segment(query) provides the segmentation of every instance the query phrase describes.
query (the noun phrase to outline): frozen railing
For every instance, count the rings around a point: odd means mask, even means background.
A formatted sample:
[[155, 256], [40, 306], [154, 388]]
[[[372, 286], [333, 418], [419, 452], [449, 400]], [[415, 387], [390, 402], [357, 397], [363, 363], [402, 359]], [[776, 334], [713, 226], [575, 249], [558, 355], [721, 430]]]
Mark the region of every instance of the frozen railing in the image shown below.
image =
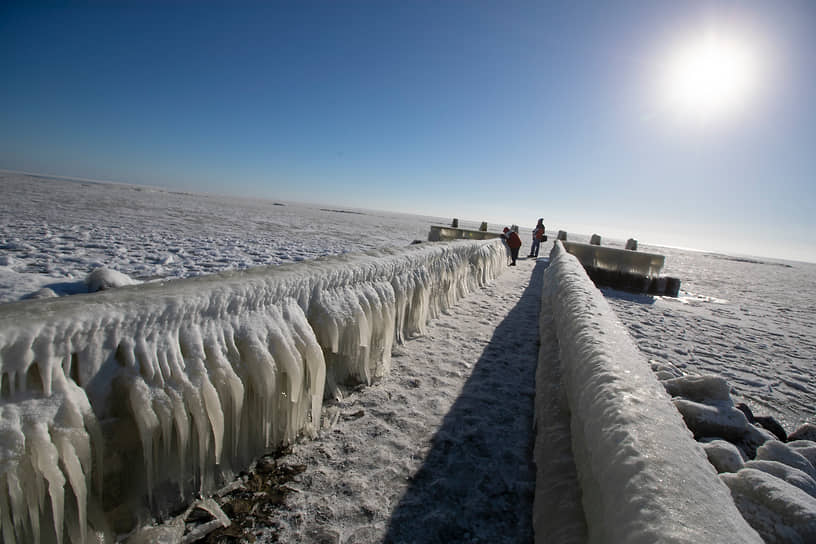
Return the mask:
[[454, 227], [442, 226], [430, 226], [428, 241], [447, 241], [460, 239], [481, 240], [499, 238], [502, 234], [492, 232]]
[[[569, 414], [573, 453], [579, 481], [589, 542], [684, 542], [746, 543], [763, 541], [739, 513], [728, 490], [689, 431], [647, 362], [600, 293], [591, 282], [577, 259], [568, 254], [561, 242], [555, 242], [544, 280], [542, 299], [542, 315], [551, 316], [558, 343], [556, 359], [541, 357], [538, 372], [549, 372], [544, 365], [559, 364]], [[538, 510], [547, 506], [537, 496], [534, 519], [546, 519], [547, 513]], [[537, 542], [546, 542], [550, 535], [537, 533]], [[537, 395], [552, 392], [540, 383]], [[548, 469], [542, 458], [537, 463], [540, 471]], [[547, 414], [539, 413], [536, 418], [543, 421]], [[537, 400], [537, 406], [546, 407], [547, 403]]]
[[127, 531], [152, 513], [166, 513], [198, 492], [207, 492], [263, 451], [293, 440], [300, 432], [313, 433], [319, 425], [324, 394], [341, 395], [343, 383], [368, 383], [389, 371], [392, 343], [423, 332], [426, 322], [470, 291], [501, 274], [506, 253], [500, 241], [462, 241], [307, 261], [301, 263], [121, 288], [89, 295], [19, 302], [0, 306], [0, 532], [3, 542], [111, 541], [114, 534]]

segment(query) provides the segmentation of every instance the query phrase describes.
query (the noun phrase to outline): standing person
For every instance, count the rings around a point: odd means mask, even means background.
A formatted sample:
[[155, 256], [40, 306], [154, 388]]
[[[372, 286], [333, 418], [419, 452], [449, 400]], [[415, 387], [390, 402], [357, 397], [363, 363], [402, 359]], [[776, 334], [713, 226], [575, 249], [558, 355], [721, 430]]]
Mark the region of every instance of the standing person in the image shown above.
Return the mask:
[[508, 234], [510, 230], [508, 227], [504, 227], [503, 231], [500, 237], [503, 243], [506, 248], [506, 253], [508, 257], [508, 266], [510, 263], [509, 259], [510, 253], [508, 243]]
[[535, 228], [533, 230], [532, 236], [533, 238], [530, 255], [529, 254], [527, 258], [538, 257], [540, 244], [542, 241], [546, 241], [545, 228], [543, 224], [543, 218], [539, 218]]
[[516, 266], [516, 261], [518, 257], [520, 247], [522, 246], [522, 242], [517, 232], [513, 231], [514, 230], [505, 229], [505, 233], [508, 247], [510, 248], [511, 258], [511, 262], [508, 266]]

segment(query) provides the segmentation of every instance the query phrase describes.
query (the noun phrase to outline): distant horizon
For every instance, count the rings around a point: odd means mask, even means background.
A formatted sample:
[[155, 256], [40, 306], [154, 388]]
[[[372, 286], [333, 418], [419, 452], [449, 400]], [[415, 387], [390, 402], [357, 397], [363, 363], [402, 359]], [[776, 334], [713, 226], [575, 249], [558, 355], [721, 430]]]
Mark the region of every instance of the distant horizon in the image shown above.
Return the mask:
[[748, 0], [621, 0], [617, 2], [384, 2], [376, 0], [342, 3], [320, 0], [293, 3], [147, 2], [54, 3], [12, 0], [0, 4], [0, 72], [7, 76], [0, 90], [0, 169], [166, 187], [172, 190], [350, 206], [440, 217], [472, 218], [532, 227], [538, 217], [569, 232], [595, 232], [614, 239], [660, 240], [662, 244], [815, 263], [816, 156], [811, 149], [816, 137], [816, 55], [816, 2]]
[[[365, 211], [422, 217], [439, 220], [441, 225], [448, 225], [454, 218], [461, 222], [477, 225], [484, 221], [497, 226], [507, 226], [518, 225], [521, 229], [532, 230], [533, 225], [522, 224], [517, 221], [499, 221], [481, 218], [474, 219], [466, 217], [445, 216], [426, 213], [352, 205], [341, 205], [324, 202], [286, 199], [265, 196], [255, 197], [215, 192], [184, 190], [165, 185], [134, 183], [122, 181], [86, 178], [44, 173], [12, 170], [0, 168], [0, 174], [10, 174], [74, 182], [121, 185], [154, 189], [180, 194], [229, 198], [240, 200], [263, 200], [272, 204], [280, 202], [319, 208], [330, 205], [334, 209], [346, 208], [356, 211]], [[758, 259], [766, 259], [796, 263], [816, 264], [816, 260], [811, 261], [799, 259], [749, 253], [742, 253], [722, 248], [700, 248], [681, 246], [646, 239], [637, 239], [639, 245], [657, 247], [702, 253], [707, 253]], [[587, 239], [593, 234], [599, 234], [604, 241], [612, 240], [622, 243], [633, 236], [618, 237], [605, 235], [601, 231], [591, 229], [586, 232], [566, 230], [567, 234]], [[566, 229], [559, 227], [551, 227], [546, 225], [548, 233]]]

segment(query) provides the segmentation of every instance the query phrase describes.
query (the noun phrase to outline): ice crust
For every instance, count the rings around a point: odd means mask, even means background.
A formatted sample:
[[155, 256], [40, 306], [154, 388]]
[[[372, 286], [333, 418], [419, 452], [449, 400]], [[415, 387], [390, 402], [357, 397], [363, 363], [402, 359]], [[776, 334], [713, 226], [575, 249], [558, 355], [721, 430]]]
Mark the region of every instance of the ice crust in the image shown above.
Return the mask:
[[[369, 383], [389, 372], [392, 343], [424, 332], [427, 321], [502, 272], [506, 252], [499, 241], [462, 241], [327, 258], [293, 264], [119, 288], [88, 295], [17, 302], [0, 307], [0, 521], [5, 543], [38, 541], [75, 542], [102, 541], [152, 514], [163, 513], [199, 492], [207, 492], [265, 450], [294, 440], [301, 433], [314, 433], [319, 426], [324, 395], [341, 395], [343, 384]], [[110, 514], [116, 508], [136, 513], [138, 520]]]
[[562, 377], [571, 419], [572, 447], [581, 488], [589, 543], [709, 542], [728, 543], [762, 542], [761, 538], [744, 520], [700, 445], [696, 443], [665, 390], [601, 294], [590, 281], [579, 261], [556, 242], [544, 280], [544, 299], [548, 292], [557, 333]]

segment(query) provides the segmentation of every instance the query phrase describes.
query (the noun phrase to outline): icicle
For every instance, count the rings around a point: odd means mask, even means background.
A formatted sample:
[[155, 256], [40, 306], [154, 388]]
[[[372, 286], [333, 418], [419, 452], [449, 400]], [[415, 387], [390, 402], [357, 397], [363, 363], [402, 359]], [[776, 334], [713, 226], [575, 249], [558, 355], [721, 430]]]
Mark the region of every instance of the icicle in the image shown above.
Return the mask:
[[132, 377], [129, 383], [129, 402], [132, 413], [139, 432], [145, 465], [145, 474], [147, 482], [147, 490], [149, 500], [152, 506], [152, 498], [154, 478], [153, 449], [153, 437], [160, 425], [157, 417], [152, 408], [152, 401], [149, 388], [141, 377]]
[[3, 538], [3, 542], [7, 544], [16, 544], [15, 533], [21, 533], [17, 517], [12, 521], [12, 513], [13, 509], [10, 505], [13, 494], [8, 483], [8, 473], [6, 474], [0, 474], [0, 530], [0, 534]]
[[[75, 522], [79, 527], [82, 542], [86, 542], [87, 520], [86, 512], [87, 498], [87, 489], [85, 485], [85, 478], [80, 461], [70, 440], [64, 435], [58, 434], [54, 440], [60, 458], [68, 476], [68, 480], [71, 485], [76, 499], [78, 511], [78, 518]], [[61, 534], [62, 526], [57, 527], [58, 534]]]
[[53, 523], [58, 543], [62, 543], [64, 495], [64, 489], [65, 479], [58, 465], [58, 453], [50, 438], [46, 425], [42, 422], [37, 422], [30, 425], [25, 431], [32, 460], [36, 469], [48, 483], [48, 494], [50, 498], [53, 515]]

